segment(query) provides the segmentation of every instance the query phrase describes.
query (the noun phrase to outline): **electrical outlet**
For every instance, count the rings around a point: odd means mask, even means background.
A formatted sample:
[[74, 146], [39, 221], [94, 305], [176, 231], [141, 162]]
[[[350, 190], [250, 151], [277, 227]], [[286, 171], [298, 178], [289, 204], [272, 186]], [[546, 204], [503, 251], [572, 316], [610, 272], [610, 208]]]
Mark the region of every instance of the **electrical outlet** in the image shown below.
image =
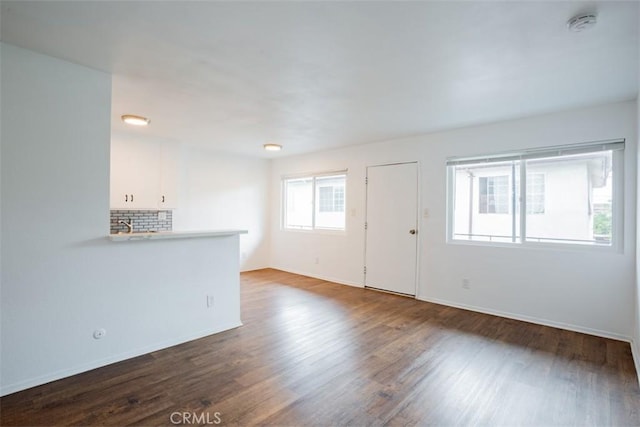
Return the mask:
[[466, 289], [470, 289], [470, 280], [465, 278], [463, 279], [462, 280], [462, 288]]
[[214, 296], [212, 295], [207, 295], [207, 307], [210, 308], [214, 306]]

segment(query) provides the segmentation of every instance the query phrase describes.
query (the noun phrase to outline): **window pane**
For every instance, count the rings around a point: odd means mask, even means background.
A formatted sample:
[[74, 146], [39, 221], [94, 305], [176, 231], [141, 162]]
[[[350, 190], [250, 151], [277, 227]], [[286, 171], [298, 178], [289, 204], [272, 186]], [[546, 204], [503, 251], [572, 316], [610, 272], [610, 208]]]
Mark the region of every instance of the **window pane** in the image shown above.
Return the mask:
[[526, 180], [526, 208], [527, 214], [544, 214], [545, 210], [545, 175], [542, 173], [527, 173]]
[[[542, 173], [531, 173], [527, 172], [526, 181], [526, 210], [527, 214], [544, 214], [545, 208], [545, 175]], [[517, 198], [516, 209], [520, 210], [520, 186], [519, 177], [516, 177], [516, 190]]]
[[345, 229], [345, 215], [344, 211], [345, 201], [345, 196], [344, 191], [346, 178], [345, 174], [336, 176], [330, 176], [318, 177], [315, 179], [316, 185], [316, 200], [315, 227], [325, 229]]
[[345, 201], [344, 186], [340, 187], [334, 187], [334, 208], [336, 212], [344, 212], [345, 206]]
[[509, 193], [511, 190], [509, 187], [509, 176], [497, 176], [479, 177], [479, 189], [480, 193], [479, 200], [479, 213], [490, 213], [509, 214]]
[[331, 212], [334, 210], [333, 203], [333, 198], [334, 188], [329, 186], [325, 186], [321, 187], [318, 187], [319, 203], [319, 212]]
[[[448, 195], [448, 218], [451, 239], [494, 242], [545, 243], [597, 246], [612, 246], [614, 228], [619, 235], [622, 225], [614, 224], [613, 205], [613, 180], [618, 186], [619, 177], [614, 178], [614, 172], [620, 175], [620, 170], [614, 171], [623, 155], [624, 141], [606, 142], [541, 148], [512, 153], [470, 158], [451, 158], [447, 160], [450, 184]], [[526, 170], [526, 175], [522, 173], [525, 182], [520, 182], [520, 174]], [[520, 218], [520, 211], [526, 216]]]
[[612, 234], [612, 151], [531, 160], [527, 160], [527, 197], [526, 240], [534, 242], [548, 242], [610, 245]]
[[285, 228], [311, 229], [313, 226], [313, 178], [305, 178], [285, 180], [285, 193], [286, 197], [285, 208]]
[[519, 238], [519, 212], [514, 207], [514, 196], [517, 192], [516, 179], [519, 175], [519, 162], [512, 162], [469, 164], [453, 167], [454, 181], [454, 210], [453, 221], [454, 239], [460, 239], [480, 241], [513, 242]]

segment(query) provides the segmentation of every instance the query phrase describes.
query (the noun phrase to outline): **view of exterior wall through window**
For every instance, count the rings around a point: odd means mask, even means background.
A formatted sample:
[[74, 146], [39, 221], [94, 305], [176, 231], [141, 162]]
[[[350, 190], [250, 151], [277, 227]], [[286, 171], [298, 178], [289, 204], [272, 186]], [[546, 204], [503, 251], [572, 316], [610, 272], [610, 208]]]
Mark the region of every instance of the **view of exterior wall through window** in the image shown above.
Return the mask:
[[450, 189], [448, 202], [450, 230], [449, 239], [459, 241], [518, 243], [543, 243], [611, 246], [615, 238], [614, 215], [615, 196], [616, 166], [622, 159], [624, 145], [623, 141], [550, 148], [506, 155], [500, 155], [469, 159], [449, 159], [448, 164]]
[[508, 174], [503, 176], [499, 176], [479, 177], [479, 184], [480, 196], [479, 207], [479, 213], [508, 213], [509, 186], [509, 178]]
[[332, 230], [345, 230], [345, 206], [346, 200], [345, 196], [346, 174], [341, 172], [340, 174], [318, 175], [283, 179], [283, 214], [282, 223], [284, 229], [311, 230], [317, 229]]

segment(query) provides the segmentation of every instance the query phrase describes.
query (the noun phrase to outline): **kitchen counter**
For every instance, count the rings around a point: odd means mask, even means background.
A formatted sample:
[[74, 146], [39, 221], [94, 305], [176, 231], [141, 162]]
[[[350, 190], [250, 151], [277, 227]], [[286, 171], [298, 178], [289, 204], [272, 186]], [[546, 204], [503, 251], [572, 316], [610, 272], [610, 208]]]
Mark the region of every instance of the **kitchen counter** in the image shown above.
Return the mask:
[[107, 237], [112, 241], [117, 242], [129, 241], [150, 240], [178, 239], [212, 237], [233, 236], [231, 235], [247, 234], [248, 230], [208, 230], [206, 231], [173, 231], [151, 232], [143, 232], [125, 233], [111, 234]]
[[[103, 247], [103, 269], [95, 273], [103, 287], [94, 296], [97, 301], [95, 307], [102, 307], [106, 310], [114, 310], [111, 316], [101, 317], [102, 310], [95, 317], [95, 326], [88, 327], [89, 339], [93, 328], [104, 328], [108, 334], [104, 343], [114, 346], [112, 357], [105, 362], [99, 361], [102, 365], [147, 353], [241, 326], [240, 291], [240, 241], [243, 230], [219, 230], [210, 230], [113, 234], [104, 236], [101, 243], [90, 243], [97, 247]], [[106, 303], [101, 300], [105, 294], [112, 298]], [[78, 264], [77, 269], [88, 268]]]

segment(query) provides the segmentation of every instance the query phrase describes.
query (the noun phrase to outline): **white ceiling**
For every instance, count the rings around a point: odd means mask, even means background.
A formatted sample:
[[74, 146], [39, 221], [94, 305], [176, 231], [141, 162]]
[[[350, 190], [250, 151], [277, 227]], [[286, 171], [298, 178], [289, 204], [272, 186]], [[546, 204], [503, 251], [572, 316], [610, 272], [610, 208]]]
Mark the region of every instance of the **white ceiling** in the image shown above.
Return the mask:
[[[134, 132], [237, 153], [268, 157], [294, 154], [413, 135], [452, 128], [635, 98], [638, 91], [638, 2], [519, 2], [195, 2], [1, 1], [0, 39], [5, 42], [113, 73], [112, 129], [116, 132]], [[597, 11], [599, 24], [589, 32], [569, 33], [565, 22], [578, 12]], [[151, 125], [145, 129], [128, 130], [118, 117], [128, 113], [151, 117]], [[262, 143], [277, 142], [286, 148], [279, 154], [263, 153]]]

